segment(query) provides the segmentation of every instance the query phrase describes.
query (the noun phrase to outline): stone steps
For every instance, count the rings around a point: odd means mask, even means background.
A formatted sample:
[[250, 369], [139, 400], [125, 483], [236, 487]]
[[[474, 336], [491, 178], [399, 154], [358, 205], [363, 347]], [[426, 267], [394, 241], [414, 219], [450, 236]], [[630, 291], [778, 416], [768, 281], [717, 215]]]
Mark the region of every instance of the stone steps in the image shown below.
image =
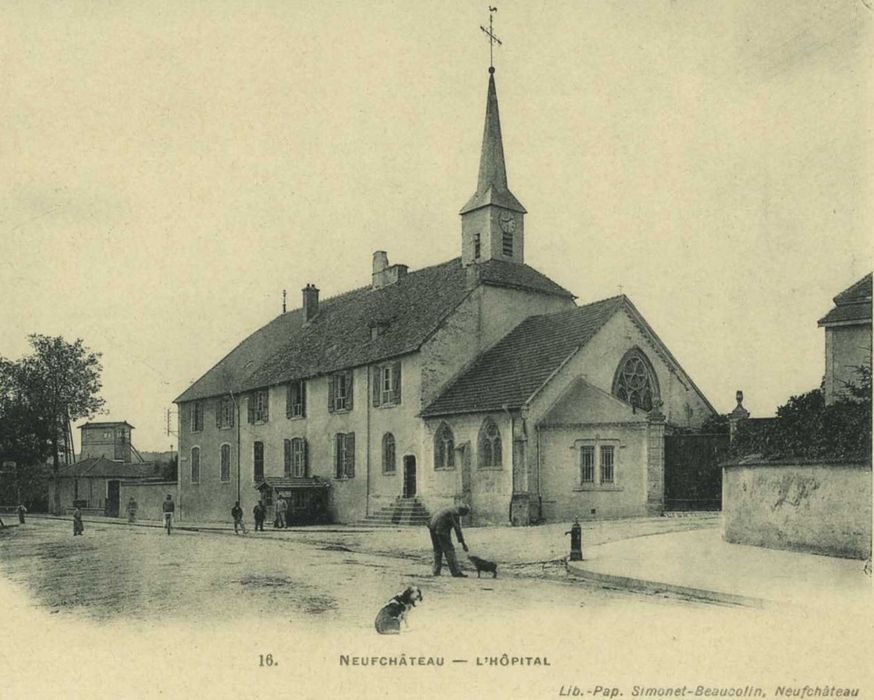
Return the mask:
[[399, 497], [393, 504], [384, 506], [379, 510], [367, 516], [360, 524], [379, 527], [414, 526], [426, 526], [430, 519], [430, 513], [417, 498], [405, 498]]

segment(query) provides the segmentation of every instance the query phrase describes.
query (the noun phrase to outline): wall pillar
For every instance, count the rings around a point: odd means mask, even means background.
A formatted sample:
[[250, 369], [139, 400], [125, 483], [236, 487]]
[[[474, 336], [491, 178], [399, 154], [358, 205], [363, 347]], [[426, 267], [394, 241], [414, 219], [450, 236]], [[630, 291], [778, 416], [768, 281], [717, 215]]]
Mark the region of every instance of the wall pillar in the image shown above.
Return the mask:
[[520, 412], [520, 417], [511, 416], [512, 456], [512, 482], [513, 492], [511, 497], [509, 518], [512, 525], [529, 525], [531, 521], [529, 488], [528, 479], [528, 441], [526, 420], [527, 410]]
[[744, 408], [742, 404], [744, 396], [742, 390], [737, 390], [736, 395], [737, 407], [728, 415], [729, 421], [730, 444], [734, 443], [739, 424], [750, 417], [750, 413]]
[[664, 446], [666, 418], [660, 409], [662, 405], [658, 402], [648, 414], [647, 437], [646, 490], [646, 509], [648, 515], [661, 515], [664, 511]]

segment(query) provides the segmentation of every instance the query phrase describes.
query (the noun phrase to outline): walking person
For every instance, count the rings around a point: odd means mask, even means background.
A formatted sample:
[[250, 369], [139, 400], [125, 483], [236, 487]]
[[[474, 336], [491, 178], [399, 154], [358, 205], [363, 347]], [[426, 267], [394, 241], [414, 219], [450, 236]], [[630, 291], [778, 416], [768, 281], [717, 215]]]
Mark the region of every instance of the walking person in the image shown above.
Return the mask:
[[25, 524], [25, 515], [27, 512], [27, 510], [23, 503], [18, 505], [17, 510], [20, 525], [21, 524]]
[[454, 529], [458, 543], [463, 547], [465, 552], [470, 550], [464, 541], [459, 518], [470, 513], [469, 507], [461, 505], [445, 508], [435, 513], [428, 524], [434, 553], [433, 576], [439, 576], [442, 568], [442, 560], [445, 555], [447, 564], [453, 577], [466, 577], [467, 575], [460, 570], [451, 538], [451, 534]]
[[255, 531], [264, 531], [264, 522], [266, 515], [266, 508], [260, 499], [253, 509], [253, 513], [255, 524]]
[[126, 509], [128, 517], [128, 523], [135, 523], [136, 514], [138, 509], [138, 505], [136, 501], [132, 495], [128, 502]]
[[247, 534], [247, 531], [243, 522], [243, 512], [241, 507], [239, 501], [236, 501], [234, 506], [231, 511], [234, 524], [234, 533], [238, 535], [241, 530], [243, 535]]
[[175, 504], [172, 499], [172, 495], [168, 494], [162, 505], [162, 509], [164, 522], [168, 535], [172, 534], [171, 533], [173, 516], [175, 511]]
[[84, 528], [82, 518], [82, 514], [80, 508], [76, 506], [73, 512], [73, 536], [82, 535]]
[[279, 528], [283, 528], [287, 527], [286, 520], [286, 514], [287, 504], [283, 496], [279, 496], [276, 502], [275, 508], [276, 514], [275, 523], [275, 527]]

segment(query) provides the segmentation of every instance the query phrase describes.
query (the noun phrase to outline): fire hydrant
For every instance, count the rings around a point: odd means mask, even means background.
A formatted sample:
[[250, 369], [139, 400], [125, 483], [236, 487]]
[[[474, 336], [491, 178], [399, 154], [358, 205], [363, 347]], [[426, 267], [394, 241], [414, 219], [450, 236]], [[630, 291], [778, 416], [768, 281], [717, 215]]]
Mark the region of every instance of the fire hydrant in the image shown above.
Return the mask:
[[581, 527], [579, 523], [579, 519], [575, 518], [574, 522], [570, 530], [564, 534], [571, 536], [571, 548], [569, 560], [573, 561], [582, 561], [582, 540]]

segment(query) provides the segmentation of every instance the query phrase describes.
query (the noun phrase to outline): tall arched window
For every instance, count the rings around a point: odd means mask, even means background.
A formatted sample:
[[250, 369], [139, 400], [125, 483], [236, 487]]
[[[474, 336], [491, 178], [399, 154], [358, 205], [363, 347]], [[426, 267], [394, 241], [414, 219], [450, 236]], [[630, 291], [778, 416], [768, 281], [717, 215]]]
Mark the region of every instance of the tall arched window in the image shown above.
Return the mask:
[[502, 448], [500, 431], [494, 421], [490, 418], [486, 418], [482, 425], [479, 433], [478, 446], [478, 467], [502, 467]]
[[191, 447], [190, 470], [190, 478], [192, 483], [199, 483], [200, 467], [200, 447]]
[[650, 411], [653, 407], [653, 402], [659, 398], [659, 390], [655, 373], [649, 360], [639, 348], [633, 348], [624, 355], [620, 363], [614, 378], [613, 394], [622, 400], [632, 405], [635, 409], [639, 408], [645, 411]]
[[434, 450], [434, 465], [436, 469], [447, 469], [454, 468], [454, 437], [452, 431], [448, 425], [444, 422], [439, 427], [435, 435]]
[[392, 474], [396, 472], [395, 447], [395, 440], [392, 433], [385, 433], [382, 440], [382, 455], [383, 473]]

